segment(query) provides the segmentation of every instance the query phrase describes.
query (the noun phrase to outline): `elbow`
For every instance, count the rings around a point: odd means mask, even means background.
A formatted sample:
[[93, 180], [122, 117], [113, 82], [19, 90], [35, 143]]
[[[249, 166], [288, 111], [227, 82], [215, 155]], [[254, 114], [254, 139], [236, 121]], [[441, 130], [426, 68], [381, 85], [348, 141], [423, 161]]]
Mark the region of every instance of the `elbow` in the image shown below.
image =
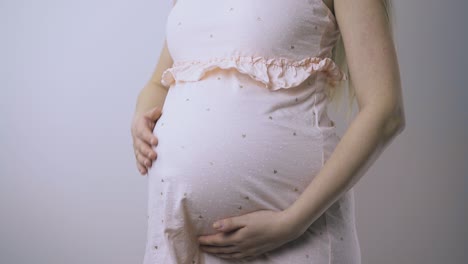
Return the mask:
[[392, 138], [402, 133], [404, 130], [406, 126], [406, 120], [404, 112], [402, 107], [400, 106], [399, 106], [396, 111], [395, 111], [387, 116], [385, 124], [383, 129], [384, 137], [388, 138]]
[[366, 112], [373, 116], [373, 119], [379, 123], [379, 128], [381, 135], [384, 139], [385, 142], [396, 136], [402, 133], [406, 126], [406, 120], [404, 111], [403, 102], [400, 97], [394, 96], [380, 96], [374, 100], [366, 100], [370, 102], [362, 105], [359, 110], [363, 112]]
[[401, 114], [401, 121], [398, 128], [398, 131], [397, 131], [399, 135], [405, 128], [406, 126], [406, 118], [404, 114]]
[[400, 134], [405, 129], [406, 123], [404, 115], [399, 115], [394, 118], [394, 120], [391, 120], [389, 124], [390, 124], [389, 127], [395, 127], [390, 132], [396, 135]]

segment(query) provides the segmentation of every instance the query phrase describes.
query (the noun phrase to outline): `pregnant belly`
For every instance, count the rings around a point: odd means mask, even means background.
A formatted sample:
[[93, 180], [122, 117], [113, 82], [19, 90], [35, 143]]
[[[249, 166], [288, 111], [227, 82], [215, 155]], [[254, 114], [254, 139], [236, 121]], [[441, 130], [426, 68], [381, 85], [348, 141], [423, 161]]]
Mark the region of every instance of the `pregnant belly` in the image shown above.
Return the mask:
[[291, 122], [291, 118], [277, 111], [262, 110], [260, 99], [268, 98], [265, 88], [248, 82], [244, 88], [239, 88], [240, 78], [225, 79], [221, 88], [218, 78], [211, 78], [199, 82], [180, 84], [170, 89], [166, 98], [162, 116], [158, 121], [153, 132], [158, 139], [158, 145], [154, 149], [158, 156], [148, 173], [151, 217], [162, 224], [165, 230], [191, 229], [194, 235], [217, 233], [211, 226], [216, 220], [263, 209], [282, 210], [292, 204], [312, 180], [322, 166], [321, 140], [317, 130], [309, 126]]

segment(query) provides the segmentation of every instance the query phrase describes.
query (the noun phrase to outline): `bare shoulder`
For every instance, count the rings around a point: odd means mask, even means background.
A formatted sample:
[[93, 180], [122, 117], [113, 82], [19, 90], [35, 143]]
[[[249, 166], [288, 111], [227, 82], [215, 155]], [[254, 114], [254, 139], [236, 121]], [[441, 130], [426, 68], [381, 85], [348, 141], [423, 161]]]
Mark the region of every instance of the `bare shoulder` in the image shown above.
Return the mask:
[[398, 62], [391, 29], [387, 16], [385, 0], [333, 0], [335, 14], [343, 40], [349, 72], [356, 92], [356, 95], [360, 108], [369, 104], [378, 104], [389, 109], [394, 109], [396, 105], [401, 104], [401, 97], [400, 76]]

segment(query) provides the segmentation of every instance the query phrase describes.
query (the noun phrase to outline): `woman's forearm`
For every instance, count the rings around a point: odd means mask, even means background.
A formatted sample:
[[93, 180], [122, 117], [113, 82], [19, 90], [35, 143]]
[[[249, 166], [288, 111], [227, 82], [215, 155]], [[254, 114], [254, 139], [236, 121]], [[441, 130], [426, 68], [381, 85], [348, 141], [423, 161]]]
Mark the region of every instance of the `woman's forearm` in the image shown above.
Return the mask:
[[145, 112], [156, 106], [158, 106], [162, 109], [168, 90], [168, 89], [160, 85], [157, 85], [152, 83], [148, 83], [141, 91], [139, 95], [138, 95], [135, 112], [135, 115]]
[[299, 236], [316, 220], [336, 201], [357, 182], [378, 157], [385, 148], [404, 128], [404, 116], [398, 115], [389, 116], [381, 111], [369, 107], [362, 109], [353, 121], [318, 174], [295, 202], [288, 208], [284, 211], [286, 223], [291, 229], [292, 233]]

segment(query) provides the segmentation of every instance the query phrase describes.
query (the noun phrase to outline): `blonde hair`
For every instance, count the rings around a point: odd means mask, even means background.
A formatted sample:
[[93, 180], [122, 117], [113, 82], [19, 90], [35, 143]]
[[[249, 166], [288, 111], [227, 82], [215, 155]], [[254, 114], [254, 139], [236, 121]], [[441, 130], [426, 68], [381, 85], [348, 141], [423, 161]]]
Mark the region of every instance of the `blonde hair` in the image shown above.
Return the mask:
[[[341, 101], [342, 103], [343, 94], [345, 89], [348, 88], [348, 108], [346, 114], [346, 119], [349, 123], [349, 120], [355, 98], [356, 97], [354, 87], [347, 63], [343, 40], [340, 34], [340, 37], [332, 51], [332, 58], [338, 65], [348, 76], [348, 80], [339, 82], [334, 86], [330, 89], [326, 89], [328, 98], [330, 102], [334, 105], [335, 109], [340, 108], [337, 106], [342, 106]], [[393, 40], [393, 21], [392, 16], [393, 12], [392, 7], [389, 0], [381, 0], [380, 3], [384, 6], [386, 14], [386, 18]]]

